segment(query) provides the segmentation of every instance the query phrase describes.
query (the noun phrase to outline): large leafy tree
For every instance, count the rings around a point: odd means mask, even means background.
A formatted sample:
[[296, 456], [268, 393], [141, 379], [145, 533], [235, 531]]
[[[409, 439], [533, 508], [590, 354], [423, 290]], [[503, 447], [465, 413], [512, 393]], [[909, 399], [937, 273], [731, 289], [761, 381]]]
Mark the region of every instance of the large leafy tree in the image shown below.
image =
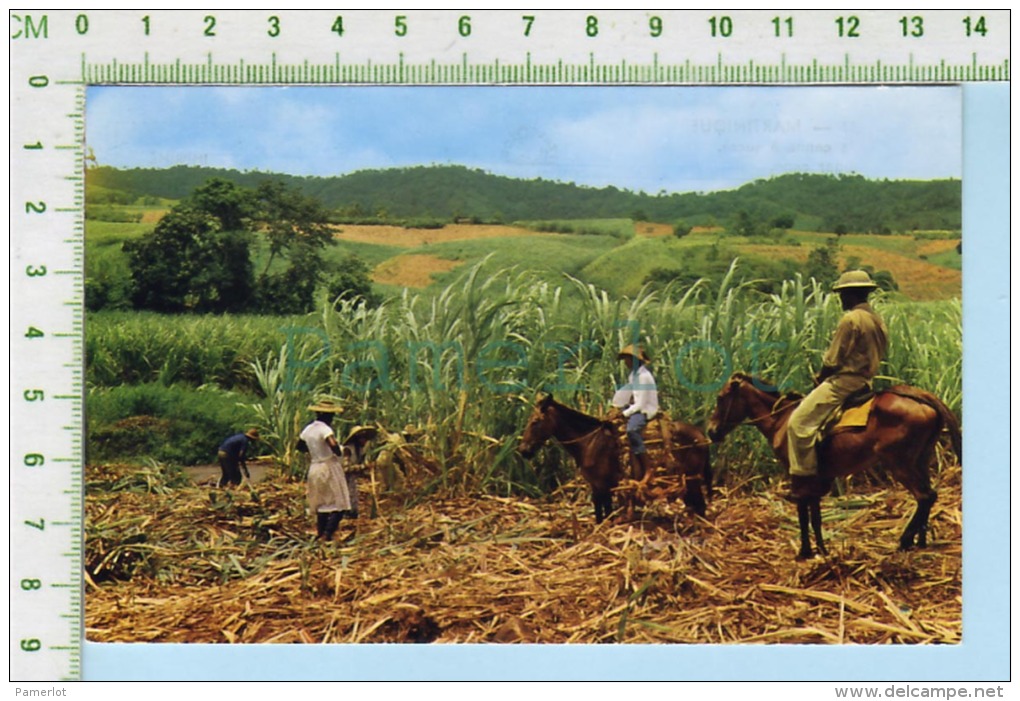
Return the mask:
[[251, 190], [241, 187], [226, 179], [215, 177], [209, 179], [193, 191], [187, 201], [196, 209], [206, 212], [218, 220], [222, 229], [228, 231], [243, 230], [255, 211], [255, 202]]
[[280, 256], [290, 256], [296, 251], [320, 251], [333, 242], [332, 231], [327, 223], [327, 213], [318, 200], [308, 197], [278, 181], [263, 182], [252, 194], [257, 219], [264, 225], [265, 234], [268, 241], [270, 254], [264, 273], [268, 271], [276, 258]]
[[252, 268], [249, 251], [250, 237], [245, 232], [223, 230], [218, 220], [207, 212], [188, 205], [182, 205], [172, 209], [156, 226], [151, 234], [125, 244], [132, 276], [132, 301], [135, 307], [165, 312], [217, 312], [242, 311], [247, 305], [252, 293]]
[[[307, 311], [313, 307], [315, 289], [325, 277], [327, 266], [322, 250], [334, 243], [333, 232], [327, 222], [327, 213], [319, 201], [288, 187], [281, 182], [273, 181], [260, 184], [253, 194], [255, 216], [269, 244], [269, 255], [258, 280], [256, 304], [260, 311], [268, 313], [299, 313]], [[274, 270], [273, 264], [285, 260], [284, 268]]]
[[[133, 278], [133, 306], [165, 312], [229, 312], [252, 311], [274, 314], [305, 313], [314, 307], [316, 289], [323, 285], [330, 296], [359, 296], [368, 303], [375, 303], [366, 266], [355, 261], [343, 266], [330, 265], [323, 251], [335, 243], [327, 212], [319, 201], [277, 181], [263, 183], [253, 190], [221, 178], [210, 178], [159, 222], [152, 233], [125, 246]], [[251, 249], [255, 237], [263, 237], [269, 253], [256, 276]]]

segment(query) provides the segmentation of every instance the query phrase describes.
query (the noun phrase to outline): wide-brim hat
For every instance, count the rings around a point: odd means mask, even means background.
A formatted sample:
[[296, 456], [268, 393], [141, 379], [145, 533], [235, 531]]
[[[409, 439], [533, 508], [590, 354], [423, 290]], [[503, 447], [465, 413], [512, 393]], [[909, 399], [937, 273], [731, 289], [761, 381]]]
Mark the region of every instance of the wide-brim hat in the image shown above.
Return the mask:
[[647, 365], [651, 363], [651, 361], [643, 347], [630, 344], [621, 349], [617, 357], [621, 360], [626, 357], [632, 357]]
[[258, 430], [253, 428], [247, 430], [244, 434], [247, 437], [252, 440], [259, 440], [260, 436]]
[[356, 425], [350, 429], [344, 442], [347, 443], [359, 437], [365, 438], [366, 440], [370, 440], [374, 438], [378, 435], [378, 428], [371, 426]]
[[878, 287], [867, 272], [863, 270], [846, 271], [842, 274], [833, 286], [833, 291], [839, 291], [845, 289], [867, 289], [872, 290]]
[[316, 413], [331, 414], [338, 414], [343, 413], [344, 407], [335, 401], [327, 399], [321, 399], [308, 406], [308, 410]]

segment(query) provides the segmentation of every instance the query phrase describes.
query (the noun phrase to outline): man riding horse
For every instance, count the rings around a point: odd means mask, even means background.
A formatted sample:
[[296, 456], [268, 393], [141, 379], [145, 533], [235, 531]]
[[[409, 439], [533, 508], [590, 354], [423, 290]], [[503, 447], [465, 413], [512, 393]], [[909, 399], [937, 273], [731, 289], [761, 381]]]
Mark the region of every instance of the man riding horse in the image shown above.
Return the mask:
[[627, 420], [627, 434], [633, 458], [633, 475], [636, 480], [640, 480], [649, 474], [652, 466], [648, 465], [647, 453], [642, 434], [644, 427], [655, 417], [659, 410], [657, 390], [654, 377], [648, 367], [651, 361], [642, 346], [627, 345], [618, 353], [618, 358], [626, 363], [629, 370], [628, 382], [617, 391], [612, 402], [613, 406], [622, 410], [622, 414]]
[[840, 295], [844, 312], [828, 349], [823, 358], [823, 365], [816, 378], [816, 386], [801, 402], [790, 417], [787, 432], [791, 481], [791, 497], [795, 500], [809, 490], [818, 470], [816, 447], [819, 441], [822, 427], [833, 412], [841, 407], [847, 398], [870, 387], [888, 348], [888, 332], [886, 326], [868, 303], [868, 296], [877, 286], [865, 270], [856, 270], [843, 273], [832, 288]]

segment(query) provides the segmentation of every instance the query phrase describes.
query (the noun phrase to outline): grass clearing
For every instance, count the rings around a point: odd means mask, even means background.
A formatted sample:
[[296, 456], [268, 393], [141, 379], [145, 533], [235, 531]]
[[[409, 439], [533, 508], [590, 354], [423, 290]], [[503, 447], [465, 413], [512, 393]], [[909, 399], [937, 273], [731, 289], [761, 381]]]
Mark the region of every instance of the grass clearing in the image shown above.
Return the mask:
[[642, 221], [640, 222], [634, 222], [634, 233], [639, 236], [652, 238], [669, 236], [673, 236], [673, 226], [669, 224]]
[[946, 300], [960, 297], [962, 289], [962, 275], [960, 270], [956, 270], [927, 261], [877, 249], [870, 246], [857, 246], [850, 245], [842, 247], [840, 256], [843, 261], [850, 257], [857, 257], [862, 264], [871, 266], [876, 270], [887, 270], [892, 274], [898, 285], [901, 293], [912, 299], [921, 300]]
[[401, 287], [424, 288], [435, 282], [435, 275], [449, 272], [461, 266], [463, 263], [423, 254], [404, 254], [389, 259], [380, 264], [373, 270], [372, 277], [373, 282]]

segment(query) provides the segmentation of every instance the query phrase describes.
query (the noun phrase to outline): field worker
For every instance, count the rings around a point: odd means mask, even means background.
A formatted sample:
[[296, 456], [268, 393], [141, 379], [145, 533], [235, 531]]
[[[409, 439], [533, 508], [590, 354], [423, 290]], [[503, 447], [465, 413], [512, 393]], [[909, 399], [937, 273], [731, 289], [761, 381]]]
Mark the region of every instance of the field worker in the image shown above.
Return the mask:
[[369, 442], [378, 434], [377, 429], [369, 426], [356, 425], [350, 430], [343, 444], [344, 453], [346, 458], [345, 472], [351, 507], [351, 518], [359, 518], [359, 491], [357, 481], [359, 477], [366, 469], [366, 459]]
[[256, 429], [252, 428], [244, 432], [235, 434], [224, 440], [218, 449], [218, 458], [221, 469], [221, 477], [218, 484], [220, 488], [240, 485], [242, 481], [242, 470], [246, 478], [250, 481], [250, 476], [246, 462], [251, 441], [259, 441], [259, 434]]
[[323, 400], [307, 407], [316, 414], [316, 418], [302, 430], [299, 436], [298, 450], [309, 453], [311, 462], [307, 482], [307, 495], [310, 512], [316, 516], [317, 537], [327, 541], [332, 539], [345, 512], [351, 511], [351, 504], [341, 458], [341, 448], [334, 435], [332, 425], [333, 417], [344, 409], [334, 402]]
[[798, 478], [814, 476], [818, 470], [816, 447], [821, 427], [834, 410], [840, 407], [846, 398], [855, 392], [869, 387], [887, 351], [888, 333], [884, 324], [868, 303], [868, 296], [877, 286], [865, 270], [843, 272], [832, 289], [840, 294], [843, 313], [829, 347], [823, 358], [823, 365], [816, 379], [816, 386], [801, 402], [791, 415], [787, 430], [790, 469], [793, 499], [798, 495]]
[[646, 448], [642, 436], [642, 432], [645, 426], [659, 411], [658, 397], [655, 379], [648, 367], [651, 361], [642, 347], [628, 344], [618, 353], [618, 359], [623, 360], [629, 369], [628, 382], [617, 391], [612, 402], [613, 406], [622, 409], [623, 416], [627, 419], [627, 434], [634, 462], [633, 468], [634, 478], [640, 480], [649, 473], [646, 454]]

